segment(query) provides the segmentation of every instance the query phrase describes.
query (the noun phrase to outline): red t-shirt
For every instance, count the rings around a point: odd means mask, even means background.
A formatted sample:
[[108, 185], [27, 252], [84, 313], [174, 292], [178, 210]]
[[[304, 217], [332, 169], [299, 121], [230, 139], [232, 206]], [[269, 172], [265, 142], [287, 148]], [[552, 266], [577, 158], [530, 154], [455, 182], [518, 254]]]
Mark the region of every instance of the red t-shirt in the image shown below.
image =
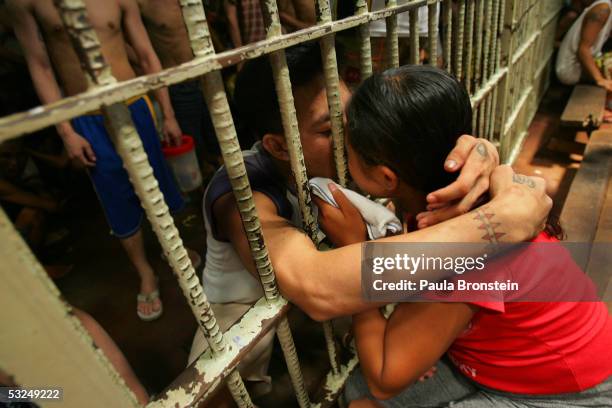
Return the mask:
[[[526, 394], [553, 394], [577, 392], [593, 387], [612, 375], [612, 321], [603, 302], [507, 302], [473, 302], [481, 308], [475, 314], [469, 326], [455, 341], [448, 350], [448, 356], [461, 372], [469, 378], [487, 387], [507, 392]], [[583, 273], [571, 259], [547, 258], [545, 252], [527, 251], [525, 255], [507, 265], [517, 276], [532, 274], [535, 263], [542, 270], [563, 281], [566, 274]], [[543, 233], [532, 242], [557, 242]]]

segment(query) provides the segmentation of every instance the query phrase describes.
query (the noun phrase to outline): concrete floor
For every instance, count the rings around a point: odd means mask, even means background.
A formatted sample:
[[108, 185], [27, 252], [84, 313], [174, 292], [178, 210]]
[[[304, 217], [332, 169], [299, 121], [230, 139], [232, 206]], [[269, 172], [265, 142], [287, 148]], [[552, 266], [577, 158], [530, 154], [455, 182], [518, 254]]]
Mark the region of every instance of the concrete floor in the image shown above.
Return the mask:
[[[137, 276], [117, 240], [110, 236], [104, 217], [92, 191], [86, 189], [78, 198], [77, 209], [67, 222], [72, 234], [70, 256], [75, 268], [69, 275], [55, 282], [70, 303], [90, 313], [111, 335], [125, 354], [138, 376], [149, 391], [160, 392], [185, 366], [196, 323], [169, 268], [160, 257], [160, 248], [149, 228], [145, 227], [147, 252], [160, 280], [161, 299], [164, 305], [164, 314], [159, 320], [147, 323], [139, 320], [135, 312], [138, 283]], [[556, 86], [548, 92], [529, 130], [529, 135], [515, 166], [520, 172], [530, 175], [538, 175], [547, 179], [549, 192], [554, 198], [556, 212], [561, 206], [580, 161], [586, 135], [571, 129], [564, 129], [559, 126], [560, 115], [570, 90]], [[318, 387], [317, 373], [324, 372], [328, 366], [320, 325], [313, 324], [297, 311], [292, 311], [291, 318], [294, 335], [302, 362], [306, 362], [306, 377], [311, 389]], [[203, 226], [198, 202], [192, 201], [188, 208], [176, 221], [186, 245], [202, 253], [205, 245]], [[275, 386], [273, 393], [259, 402], [261, 406], [295, 406], [278, 345], [276, 346], [271, 371]], [[560, 141], [564, 150], [571, 146], [572, 152], [560, 151], [547, 141], [553, 136]]]

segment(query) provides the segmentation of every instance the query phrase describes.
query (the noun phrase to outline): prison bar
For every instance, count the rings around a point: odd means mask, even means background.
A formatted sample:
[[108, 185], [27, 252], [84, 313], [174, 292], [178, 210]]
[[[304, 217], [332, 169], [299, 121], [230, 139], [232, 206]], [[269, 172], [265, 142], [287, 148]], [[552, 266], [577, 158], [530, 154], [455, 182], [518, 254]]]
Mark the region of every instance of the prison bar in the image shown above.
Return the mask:
[[[399, 42], [398, 37], [397, 14], [392, 14], [386, 18], [386, 30], [385, 45], [386, 59], [385, 68], [394, 68], [399, 66]], [[386, 8], [391, 9], [397, 6], [397, 0], [385, 0]]]
[[466, 5], [465, 2], [467, 0], [459, 0], [458, 3], [459, 3], [458, 8], [459, 8], [457, 20], [453, 25], [455, 29], [454, 40], [455, 45], [454, 52], [454, 60], [455, 68], [453, 73], [458, 80], [462, 81], [463, 77], [462, 76], [463, 48], [464, 36], [465, 14]]
[[444, 59], [443, 63], [445, 68], [449, 73], [452, 72], [452, 58], [451, 45], [453, 29], [452, 18], [452, 0], [444, 0], [443, 7], [443, 17], [444, 39], [443, 45]]
[[[194, 60], [156, 74], [117, 83], [101, 56], [95, 31], [88, 25], [82, 0], [56, 0], [62, 8], [62, 16], [83, 64], [91, 88], [87, 92], [50, 105], [0, 119], [0, 142], [82, 114], [100, 107], [109, 119], [109, 131], [156, 233], [210, 347], [150, 407], [188, 406], [202, 402], [225, 381], [240, 406], [253, 406], [235, 367], [261, 336], [277, 325], [277, 331], [300, 406], [324, 406], [333, 402], [358, 359], [355, 355], [344, 365], [336, 365], [330, 328], [325, 329], [332, 368], [322, 389], [323, 395], [318, 404], [312, 404], [307, 395], [286, 316], [288, 305], [278, 292], [253, 200], [219, 70], [223, 67], [270, 53], [286, 136], [293, 150], [291, 154], [292, 171], [302, 189], [298, 194], [306, 229], [317, 242], [317, 226], [307, 208], [309, 195], [291, 90], [283, 48], [306, 40], [320, 39], [330, 111], [340, 99], [333, 81], [338, 80], [333, 34], [359, 25], [362, 78], [366, 78], [371, 71], [368, 22], [377, 19], [388, 18], [405, 11], [411, 13], [411, 32], [417, 33], [413, 18], [420, 6], [428, 6], [429, 18], [430, 58], [435, 61], [432, 45], [436, 43], [440, 12], [433, 16], [437, 1], [412, 1], [398, 6], [395, 0], [389, 0], [384, 10], [368, 13], [365, 0], [359, 0], [355, 16], [332, 22], [327, 0], [319, 0], [319, 20], [317, 26], [282, 36], [275, 1], [266, 0], [266, 13], [269, 24], [268, 37], [265, 41], [216, 55], [211, 44], [201, 0], [180, 0], [194, 55]], [[231, 342], [221, 333], [154, 178], [127, 109], [121, 101], [148, 91], [201, 76], [202, 87], [211, 115], [265, 295], [228, 332]], [[483, 74], [475, 84], [480, 88], [471, 95], [472, 104], [491, 137], [501, 143], [501, 155], [510, 162], [516, 154], [541, 95], [536, 93], [552, 55], [549, 51], [541, 64], [535, 64], [543, 50], [544, 29], [548, 43], [552, 43], [551, 28], [561, 8], [559, 0], [536, 1], [494, 0], [487, 7], [483, 49], [474, 56], [482, 59]], [[52, 335], [68, 333], [67, 341], [93, 370], [91, 377], [77, 378], [67, 373], [69, 383], [95, 390], [98, 383], [108, 387], [98, 394], [108, 397], [107, 406], [134, 406], [135, 400], [100, 351], [94, 351], [91, 341], [74, 318], [69, 316], [69, 309], [60, 301], [58, 292], [0, 210], [0, 233], [9, 240], [3, 259], [30, 274], [21, 281], [8, 280], [24, 291], [31, 287], [39, 296], [33, 301], [48, 304], [58, 327], [47, 328]], [[466, 0], [460, 0], [457, 14], [453, 15], [450, 0], [444, 0], [443, 15], [445, 64], [460, 78], [472, 64], [467, 57], [463, 72], [463, 58], [465, 41], [473, 41], [473, 35], [463, 35], [472, 29], [473, 21], [465, 16]], [[25, 385], [32, 382], [33, 374], [20, 367], [9, 367]], [[78, 399], [89, 395], [84, 388], [77, 388], [74, 394]], [[44, 323], [24, 310], [23, 314], [39, 324]], [[234, 334], [244, 336], [238, 344], [233, 340]], [[483, 35], [477, 29], [476, 40]], [[452, 55], [451, 40], [456, 46]], [[392, 58], [398, 58], [397, 48]]]
[[[371, 48], [369, 24], [359, 24], [360, 45], [359, 49], [360, 57], [360, 80], [363, 81], [372, 75], [372, 63]], [[356, 15], [363, 15], [368, 13], [367, 4], [367, 0], [358, 0], [356, 6]]]
[[[465, 66], [464, 70], [465, 74], [465, 78], [464, 83], [468, 93], [471, 93], [471, 86], [473, 66], [472, 56], [473, 52], [472, 48], [474, 37], [475, 2], [475, 0], [467, 0], [466, 31], [465, 36], [466, 40], [465, 51], [465, 58], [464, 60]], [[480, 57], [480, 52], [477, 42], [476, 56]], [[476, 35], [480, 41], [480, 34], [477, 30]], [[475, 70], [479, 70], [477, 66]]]
[[[320, 39], [320, 43], [326, 88], [326, 93], [329, 109], [332, 135], [334, 158], [337, 174], [338, 181], [342, 186], [346, 186], [347, 180], [348, 172], [344, 148], [344, 119], [343, 109], [340, 96], [340, 87], [335, 46], [335, 35], [332, 33]], [[317, 15], [319, 20], [319, 24], [324, 24], [332, 21], [332, 17], [330, 7], [329, 0], [317, 0]]]
[[[293, 177], [295, 182], [296, 192], [302, 218], [302, 226], [316, 246], [320, 243], [321, 239], [316, 221], [312, 212], [310, 190], [308, 182], [299, 132], [289, 73], [284, 50], [280, 50], [270, 54], [270, 58], [276, 90], [278, 96], [282, 122]], [[299, 404], [303, 408], [311, 405], [306, 391], [296, 355], [296, 359], [286, 359], [292, 380], [300, 379], [299, 383], [294, 381]], [[268, 39], [281, 35], [281, 26], [276, 1], [269, 0], [264, 3], [265, 16], [268, 26], [267, 33]], [[326, 344], [333, 372], [338, 373], [337, 351], [332, 328], [330, 322], [324, 322], [323, 325]], [[287, 324], [282, 322], [277, 329], [290, 336]], [[283, 345], [284, 352], [292, 349]]]
[[438, 31], [439, 23], [439, 2], [434, 0], [428, 3], [428, 24], [429, 62], [431, 66], [437, 66], [438, 58], [438, 43], [439, 29]]

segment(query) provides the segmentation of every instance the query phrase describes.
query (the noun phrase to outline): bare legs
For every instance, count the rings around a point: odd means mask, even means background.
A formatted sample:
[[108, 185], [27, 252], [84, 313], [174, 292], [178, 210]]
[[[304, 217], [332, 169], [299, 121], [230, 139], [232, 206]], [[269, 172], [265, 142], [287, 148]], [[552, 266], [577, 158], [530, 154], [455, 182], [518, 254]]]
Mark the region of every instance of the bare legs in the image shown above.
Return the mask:
[[139, 403], [143, 405], [147, 403], [149, 398], [146, 391], [136, 376], [124, 355], [112, 339], [104, 329], [93, 317], [81, 310], [73, 308], [74, 314], [81, 322], [92, 338], [96, 346], [100, 348], [117, 371], [119, 375], [123, 378], [127, 386], [135, 395]]
[[[157, 290], [157, 280], [152, 267], [147, 259], [142, 234], [142, 230], [138, 230], [135, 234], [127, 238], [119, 239], [122, 245], [127, 253], [129, 258], [139, 275], [140, 279], [140, 293], [144, 295], [148, 295]], [[138, 311], [144, 315], [150, 315], [161, 309], [161, 300], [158, 298], [149, 302], [138, 302]]]

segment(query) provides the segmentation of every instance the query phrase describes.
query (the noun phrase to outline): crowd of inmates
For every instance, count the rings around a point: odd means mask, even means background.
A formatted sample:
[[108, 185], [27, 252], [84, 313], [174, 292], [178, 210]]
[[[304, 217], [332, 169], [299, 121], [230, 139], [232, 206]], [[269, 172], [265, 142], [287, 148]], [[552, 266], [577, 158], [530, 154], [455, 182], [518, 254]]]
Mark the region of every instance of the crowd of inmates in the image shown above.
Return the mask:
[[[119, 240], [141, 282], [135, 298], [137, 316], [145, 322], [160, 318], [164, 312], [156, 274], [146, 254], [142, 231], [143, 211], [106, 130], [103, 115], [97, 110], [33, 134], [0, 144], [0, 203], [51, 278], [60, 279], [72, 270], [69, 241], [80, 238], [63, 227], [60, 217], [71, 212], [75, 198], [91, 181], [113, 236]], [[184, 142], [184, 135], [191, 135], [204, 181], [200, 193], [207, 248], [188, 248], [189, 258], [201, 274], [208, 298], [223, 330], [234, 324], [263, 293], [254, 271], [209, 113], [198, 80], [191, 80], [126, 101], [168, 206], [174, 214], [193, 204], [179, 188], [162, 152], [162, 144], [178, 147]], [[509, 169], [498, 170], [498, 153], [492, 144], [468, 136], [471, 129], [458, 120], [449, 149], [429, 152], [434, 166], [425, 174], [439, 181], [439, 185], [423, 179], [417, 188], [427, 193], [420, 201], [413, 196], [403, 202], [402, 178], [409, 173], [414, 184], [420, 169], [402, 170], [386, 147], [357, 137], [365, 125], [349, 118], [352, 141], [348, 153], [356, 151], [365, 163], [348, 160], [352, 176], [357, 182], [369, 169], [379, 187], [367, 182], [355, 186], [374, 195], [398, 198], [404, 225], [423, 230], [447, 219], [462, 227], [460, 215], [483, 203], [482, 196], [494, 184], [504, 185]], [[84, 92], [88, 83], [52, 0], [0, 0], [0, 117]], [[224, 69], [222, 74], [260, 217], [281, 217], [301, 226], [291, 180], [287, 151], [270, 67], [265, 57]], [[115, 77], [122, 81], [189, 62], [193, 56], [178, 0], [84, 0], [90, 21], [98, 34], [103, 54]], [[611, 0], [570, 1], [560, 21], [557, 38], [560, 43], [556, 68], [557, 77], [565, 85], [587, 80], [612, 91], [608, 67], [600, 56], [612, 26]], [[287, 54], [308, 175], [335, 179], [330, 136], [331, 131], [318, 44], [291, 48]], [[216, 53], [266, 39], [265, 13], [259, 0], [209, 0], [203, 2]], [[364, 306], [349, 284], [346, 301], [331, 307], [313, 299], [314, 294], [301, 292], [286, 277], [294, 272], [288, 263], [275, 265], [283, 294], [316, 320], [363, 312]], [[113, 340], [89, 314], [76, 308], [74, 312], [123, 377], [142, 404], [150, 398]], [[346, 108], [351, 90], [361, 83], [356, 29], [337, 35], [341, 99]], [[340, 215], [316, 200], [330, 241], [340, 247], [364, 240], [364, 226], [355, 221], [355, 234], [336, 234], [332, 231], [348, 230], [338, 219], [349, 217], [350, 210], [343, 209], [344, 196], [332, 183], [327, 187], [342, 211]], [[285, 34], [317, 24], [314, 0], [278, 0], [279, 15]], [[269, 385], [268, 367], [273, 335], [270, 331], [250, 353], [240, 372], [249, 383]], [[389, 397], [389, 391], [371, 378], [364, 367], [365, 377], [353, 378], [350, 388], [355, 406], [368, 406]], [[392, 83], [429, 78], [449, 87], [440, 91], [457, 92], [457, 84], [435, 68], [386, 74]], [[419, 61], [429, 63], [428, 42], [438, 42], [438, 66], [442, 66], [441, 25], [437, 40], [428, 36], [428, 8], [423, 6], [418, 13]], [[385, 20], [370, 23], [373, 66], [377, 74], [385, 70]], [[407, 12], [398, 16], [399, 53], [400, 65], [408, 65], [410, 25]], [[438, 378], [452, 377], [450, 363], [444, 359], [406, 377], [424, 382], [439, 369]], [[355, 1], [331, 2], [335, 19], [354, 14]], [[542, 223], [537, 218], [546, 204], [539, 190], [537, 209], [522, 213], [526, 225]], [[271, 254], [279, 259], [290, 255], [274, 239], [279, 232], [266, 232]], [[200, 331], [196, 333], [188, 363], [194, 362], [207, 346]], [[364, 312], [356, 321], [355, 331], [378, 324]], [[520, 241], [534, 237], [518, 227], [513, 240]], [[462, 400], [478, 391], [461, 383]], [[384, 8], [384, 0], [367, 1], [371, 11]], [[476, 312], [448, 310], [463, 318]], [[420, 239], [436, 242], [436, 231]], [[380, 173], [367, 166], [385, 163]], [[313, 265], [324, 271], [326, 258]], [[602, 381], [591, 384], [603, 384], [609, 399], [610, 385]], [[363, 115], [377, 113], [364, 107]], [[365, 157], [381, 148], [377, 157]], [[367, 100], [367, 89], [358, 94]], [[462, 93], [460, 103], [469, 104]]]

